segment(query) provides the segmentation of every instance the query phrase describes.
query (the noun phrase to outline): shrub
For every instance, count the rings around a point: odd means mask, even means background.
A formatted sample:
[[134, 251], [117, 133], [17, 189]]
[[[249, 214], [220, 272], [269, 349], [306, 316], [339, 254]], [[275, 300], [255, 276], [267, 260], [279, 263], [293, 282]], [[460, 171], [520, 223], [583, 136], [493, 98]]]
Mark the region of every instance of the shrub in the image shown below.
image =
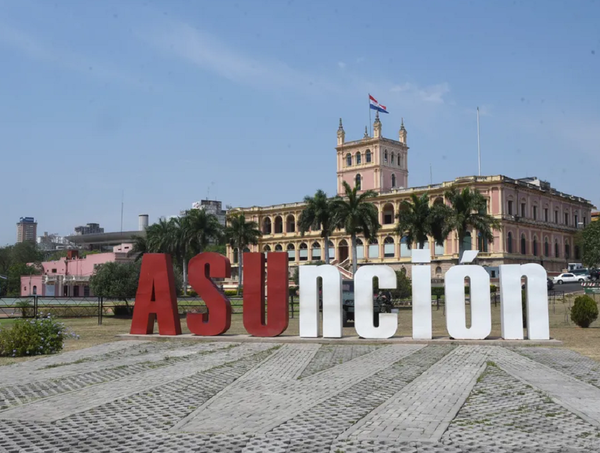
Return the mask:
[[[236, 296], [238, 294], [237, 290], [225, 290], [224, 293], [227, 296]], [[241, 295], [242, 295], [241, 291], [240, 294]]]
[[34, 308], [30, 300], [23, 300], [18, 302], [15, 305], [21, 312], [22, 317], [24, 318], [33, 317], [34, 312]]
[[445, 295], [444, 287], [432, 287], [431, 289], [431, 293], [433, 297], [439, 298]]
[[56, 353], [62, 350], [64, 339], [69, 337], [76, 338], [80, 337], [68, 331], [63, 323], [57, 321], [49, 315], [47, 317], [33, 320], [18, 319], [11, 328], [4, 329], [0, 329], [0, 356], [10, 356], [14, 357], [39, 355]]
[[587, 295], [576, 297], [573, 307], [571, 309], [571, 320], [577, 325], [583, 328], [589, 327], [591, 323], [595, 321], [598, 317], [599, 312], [598, 307], [594, 299]]

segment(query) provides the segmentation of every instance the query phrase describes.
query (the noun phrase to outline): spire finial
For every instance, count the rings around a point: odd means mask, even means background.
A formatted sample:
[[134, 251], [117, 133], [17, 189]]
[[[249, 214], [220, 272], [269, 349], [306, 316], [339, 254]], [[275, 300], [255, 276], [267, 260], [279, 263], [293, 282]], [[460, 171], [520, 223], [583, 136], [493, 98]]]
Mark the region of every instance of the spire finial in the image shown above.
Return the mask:
[[342, 130], [343, 128], [342, 122], [342, 118], [340, 118], [339, 123], [339, 130]]
[[367, 138], [369, 137], [368, 133], [368, 129], [366, 125], [365, 128], [364, 137], [362, 138]]
[[379, 120], [379, 111], [377, 111], [376, 114], [376, 120]]

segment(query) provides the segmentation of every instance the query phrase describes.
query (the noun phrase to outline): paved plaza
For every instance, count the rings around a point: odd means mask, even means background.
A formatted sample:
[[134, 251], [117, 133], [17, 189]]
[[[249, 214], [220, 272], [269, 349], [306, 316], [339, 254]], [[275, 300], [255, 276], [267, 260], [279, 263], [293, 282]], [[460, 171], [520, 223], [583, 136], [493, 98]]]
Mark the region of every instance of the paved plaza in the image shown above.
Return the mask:
[[513, 347], [441, 344], [338, 344], [250, 342], [155, 341], [125, 340], [0, 368], [0, 452], [271, 452], [275, 453], [298, 452], [430, 452], [600, 452], [600, 364], [569, 350], [555, 347]]

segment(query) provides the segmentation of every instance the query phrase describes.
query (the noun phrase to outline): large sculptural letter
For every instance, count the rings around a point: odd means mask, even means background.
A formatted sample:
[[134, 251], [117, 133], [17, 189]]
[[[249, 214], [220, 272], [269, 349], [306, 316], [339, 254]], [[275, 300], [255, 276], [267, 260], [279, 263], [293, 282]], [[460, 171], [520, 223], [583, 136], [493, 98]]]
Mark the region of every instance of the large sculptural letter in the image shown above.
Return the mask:
[[187, 313], [187, 324], [190, 331], [195, 335], [212, 336], [223, 334], [229, 329], [231, 321], [231, 305], [229, 300], [217, 287], [211, 278], [229, 278], [231, 274], [231, 267], [229, 259], [217, 253], [211, 252], [202, 252], [189, 261], [189, 283], [206, 304], [208, 313]]
[[360, 267], [354, 276], [355, 286], [355, 328], [358, 335], [364, 338], [371, 339], [383, 339], [392, 337], [396, 332], [398, 325], [398, 317], [397, 313], [383, 314], [379, 314], [379, 327], [374, 327], [373, 288], [373, 278], [378, 276], [379, 282], [379, 288], [386, 289], [395, 289], [397, 284], [395, 271], [389, 266], [385, 265], [375, 265]]
[[[413, 339], [432, 339], [432, 318], [431, 295], [431, 265], [413, 265], [412, 270], [412, 303], [413, 307], [412, 312], [413, 334]], [[411, 252], [412, 262], [425, 264], [431, 262], [430, 249], [416, 249]]]
[[317, 284], [317, 278], [322, 277], [322, 285], [323, 337], [342, 338], [342, 304], [341, 300], [342, 288], [341, 274], [337, 268], [331, 265], [304, 265], [299, 267], [300, 309], [299, 331], [301, 337], [318, 337], [319, 313], [319, 298]]
[[158, 321], [159, 335], [181, 335], [181, 327], [178, 314], [177, 301], [171, 256], [166, 254], [159, 254], [147, 253], [143, 255], [138, 286], [136, 296], [133, 317], [130, 332], [132, 334], [153, 334], [154, 322]]
[[[492, 327], [491, 316], [490, 287], [490, 277], [483, 267], [474, 265], [459, 265], [449, 269], [445, 275], [446, 320], [448, 333], [454, 339], [485, 339], [491, 332]], [[466, 276], [470, 278], [471, 328], [466, 328], [465, 288], [464, 284]]]
[[244, 265], [243, 274], [244, 290], [243, 299], [243, 324], [249, 334], [260, 337], [271, 337], [280, 335], [287, 329], [289, 320], [288, 288], [289, 277], [288, 272], [288, 254], [284, 252], [268, 253], [267, 260], [267, 284], [268, 310], [267, 317], [265, 321], [265, 257], [263, 253], [243, 253], [243, 260]]
[[500, 281], [501, 307], [501, 320], [502, 338], [507, 339], [523, 339], [522, 293], [521, 288], [521, 277], [526, 276], [527, 325], [528, 340], [546, 340], [550, 339], [549, 330], [549, 318], [547, 284], [547, 273], [541, 265], [530, 263], [523, 265], [501, 265], [499, 273]]

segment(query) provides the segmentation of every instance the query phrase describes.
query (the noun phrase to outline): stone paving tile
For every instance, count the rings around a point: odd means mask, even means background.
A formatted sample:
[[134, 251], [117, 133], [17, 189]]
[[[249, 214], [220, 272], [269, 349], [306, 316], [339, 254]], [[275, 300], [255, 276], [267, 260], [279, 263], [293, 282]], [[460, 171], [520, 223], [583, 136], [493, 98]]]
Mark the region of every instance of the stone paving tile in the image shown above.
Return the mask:
[[[103, 356], [115, 354], [121, 356], [125, 356], [128, 351], [136, 351], [139, 347], [148, 348], [152, 346], [152, 341], [131, 340], [129, 341], [120, 341], [99, 345], [84, 349], [66, 352], [56, 355], [41, 357], [21, 363], [10, 365], [0, 367], [0, 383], [10, 385], [10, 384], [21, 383], [31, 375], [35, 376], [38, 371], [54, 366], [59, 366], [66, 363], [81, 362], [91, 360], [102, 360]], [[175, 347], [171, 344], [167, 343], [171, 347]]]
[[504, 348], [492, 346], [490, 354], [502, 369], [512, 375], [545, 392], [559, 403], [588, 422], [600, 428], [600, 389], [547, 366]]
[[508, 449], [510, 451], [515, 448], [540, 448], [544, 451], [553, 451], [563, 445], [585, 450], [600, 451], [600, 430], [584, 421], [555, 402], [544, 393], [511, 376], [494, 365], [488, 367], [475, 386], [470, 396], [455, 418], [442, 438], [442, 442], [450, 443], [454, 445], [478, 445], [482, 448]]
[[[195, 360], [198, 354], [212, 353], [218, 350], [231, 347], [229, 343], [220, 344], [200, 344], [177, 351], [138, 355], [131, 357], [126, 357], [120, 361], [110, 360], [102, 362], [79, 364], [74, 365], [75, 370], [70, 366], [66, 367], [66, 377], [56, 378], [61, 373], [51, 373], [55, 371], [61, 372], [62, 368], [53, 368], [34, 375], [37, 379], [30, 382], [10, 386], [0, 387], [0, 410], [13, 406], [29, 403], [35, 400], [77, 390], [88, 386], [122, 378], [153, 369], [169, 366], [179, 363]], [[78, 370], [80, 374], [75, 374]]]
[[566, 349], [529, 347], [513, 349], [518, 353], [538, 362], [569, 375], [575, 378], [600, 388], [600, 363], [590, 358], [584, 356], [574, 351]]
[[482, 346], [460, 346], [437, 363], [383, 404], [339, 436], [340, 439], [398, 441], [438, 441], [449, 424], [468, 396], [478, 377], [483, 370], [487, 357], [487, 349]]
[[[285, 370], [289, 368], [300, 373], [316, 352], [318, 345], [312, 344], [287, 344], [268, 360], [265, 365], [229, 388], [177, 425], [177, 429], [188, 432], [221, 432], [263, 434], [298, 414], [323, 401], [342, 392], [346, 389], [424, 347], [423, 345], [393, 345], [381, 348], [338, 366], [299, 380], [275, 379], [278, 369]], [[293, 377], [291, 372], [287, 377]]]
[[[404, 390], [435, 375], [439, 386], [420, 386], [417, 402], [426, 406], [443, 388], [452, 389], [453, 375], [443, 367], [461, 349], [450, 345], [433, 345], [393, 357], [397, 352], [385, 345], [363, 353], [369, 346], [334, 345], [330, 350], [321, 351], [317, 344], [304, 343], [295, 348], [271, 343], [264, 346], [238, 346], [229, 350], [217, 351], [217, 346], [203, 346], [210, 354], [189, 356], [191, 344], [173, 341], [113, 350], [96, 349], [65, 361], [60, 355], [52, 357], [51, 368], [38, 367], [38, 374], [63, 368], [65, 372], [60, 379], [71, 379], [73, 388], [65, 394], [52, 396], [46, 387], [37, 390], [42, 400], [19, 407], [39, 407], [80, 395], [77, 410], [63, 413], [61, 418], [53, 422], [35, 420], [37, 413], [8, 417], [0, 422], [0, 452], [65, 452], [80, 453], [113, 452], [171, 453], [198, 452], [349, 453], [362, 452], [449, 453], [485, 452], [489, 453], [600, 452], [600, 429], [577, 416], [581, 404], [588, 413], [594, 405], [600, 408], [599, 390], [573, 377], [572, 369], [584, 367], [592, 376], [594, 369], [578, 356], [567, 352], [568, 369], [557, 371], [561, 359], [553, 359], [551, 353], [536, 355], [534, 360], [502, 348], [482, 346], [489, 358], [486, 370], [476, 382], [471, 394], [439, 442], [380, 440], [336, 439], [355, 424], [371, 419]], [[261, 433], [237, 433], [226, 423], [207, 433], [178, 431], [173, 428], [209, 402], [228, 396], [248, 400], [253, 393], [266, 396], [273, 405], [253, 409], [270, 417], [270, 428]], [[95, 373], [109, 372], [121, 352], [123, 357], [123, 369], [130, 373], [138, 367], [149, 367], [137, 377], [170, 370], [174, 371], [164, 382], [139, 380], [135, 389], [133, 374], [81, 389], [77, 386]], [[122, 381], [132, 388], [121, 397], [105, 400], [103, 394], [92, 395], [91, 388], [112, 387], [116, 394]], [[248, 347], [248, 353], [220, 364], [213, 358]], [[8, 374], [17, 379], [20, 370], [27, 376], [34, 368], [11, 366]], [[480, 359], [468, 353], [456, 366]], [[583, 388], [585, 400], [577, 399], [572, 387]], [[203, 360], [208, 367], [186, 375]], [[50, 385], [53, 380], [37, 381], [36, 385]], [[166, 367], [161, 359], [167, 354], [171, 357]], [[455, 383], [457, 397], [465, 389]], [[413, 415], [424, 410], [411, 407]], [[8, 387], [14, 389], [18, 387], [14, 381]], [[241, 393], [229, 395], [232, 389]], [[548, 394], [539, 388], [552, 390]]]
[[301, 378], [303, 378], [324, 370], [346, 362], [362, 355], [372, 352], [381, 347], [381, 345], [322, 345], [317, 353], [302, 373]]
[[194, 360], [175, 363], [169, 366], [153, 369], [114, 381], [106, 382], [64, 394], [20, 406], [0, 412], [0, 420], [13, 419], [22, 419], [44, 421], [55, 421], [75, 413], [84, 411], [139, 392], [152, 389], [159, 386], [166, 386], [171, 382], [191, 376], [205, 370], [237, 360], [247, 355], [271, 348], [273, 344], [247, 343], [230, 349], [218, 351], [212, 354], [199, 356]]

